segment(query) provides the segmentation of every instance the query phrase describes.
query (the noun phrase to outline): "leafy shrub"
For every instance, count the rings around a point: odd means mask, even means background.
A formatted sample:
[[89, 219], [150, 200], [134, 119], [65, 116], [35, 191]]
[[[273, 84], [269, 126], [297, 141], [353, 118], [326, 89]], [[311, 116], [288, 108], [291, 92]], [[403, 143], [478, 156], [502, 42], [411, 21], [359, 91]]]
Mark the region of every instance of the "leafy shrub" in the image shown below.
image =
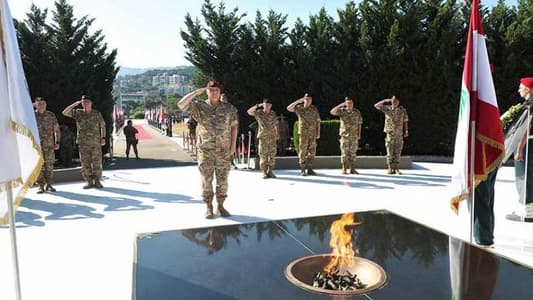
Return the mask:
[[[325, 120], [321, 122], [320, 138], [317, 142], [317, 155], [323, 156], [334, 155], [340, 155], [339, 132], [340, 120]], [[298, 131], [299, 123], [300, 122], [296, 121], [293, 126], [293, 131], [294, 145], [297, 153], [299, 149], [299, 136]]]

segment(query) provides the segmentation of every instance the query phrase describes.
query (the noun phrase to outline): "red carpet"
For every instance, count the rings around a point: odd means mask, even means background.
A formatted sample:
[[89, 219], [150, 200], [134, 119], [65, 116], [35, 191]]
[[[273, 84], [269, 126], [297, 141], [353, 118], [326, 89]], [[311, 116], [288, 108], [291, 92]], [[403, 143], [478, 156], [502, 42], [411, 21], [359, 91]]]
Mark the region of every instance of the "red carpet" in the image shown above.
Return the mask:
[[152, 139], [152, 137], [150, 133], [144, 129], [142, 125], [134, 125], [134, 126], [138, 131], [137, 135], [136, 136], [138, 140], [143, 140]]

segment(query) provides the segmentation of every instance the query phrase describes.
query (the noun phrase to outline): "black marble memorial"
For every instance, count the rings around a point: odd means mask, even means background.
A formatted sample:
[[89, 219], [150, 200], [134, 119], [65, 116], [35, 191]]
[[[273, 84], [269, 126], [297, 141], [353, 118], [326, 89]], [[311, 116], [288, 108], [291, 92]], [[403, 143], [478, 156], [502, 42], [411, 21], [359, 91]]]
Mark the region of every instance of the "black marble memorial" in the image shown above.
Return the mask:
[[[199, 299], [331, 299], [335, 297], [307, 291], [289, 282], [284, 275], [285, 268], [294, 260], [314, 254], [329, 253], [330, 225], [341, 215], [331, 215], [297, 219], [205, 228], [199, 228], [142, 234], [138, 235], [135, 242], [135, 258], [133, 277], [133, 300]], [[385, 211], [356, 213], [356, 220], [364, 222], [353, 231], [353, 246], [359, 250], [359, 256], [370, 260], [382, 266], [388, 276], [388, 282], [382, 288], [363, 295], [341, 298], [346, 299], [486, 299], [533, 299], [533, 270], [408, 220]]]

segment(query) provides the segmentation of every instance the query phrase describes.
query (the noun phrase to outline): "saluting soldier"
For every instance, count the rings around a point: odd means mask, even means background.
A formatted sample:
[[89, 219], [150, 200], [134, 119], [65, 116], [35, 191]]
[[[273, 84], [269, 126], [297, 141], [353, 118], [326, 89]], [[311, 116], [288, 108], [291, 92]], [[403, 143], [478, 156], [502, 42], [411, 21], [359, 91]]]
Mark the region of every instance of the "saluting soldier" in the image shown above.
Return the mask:
[[38, 179], [39, 188], [37, 193], [42, 193], [46, 190], [47, 191], [56, 192], [55, 188], [52, 186], [53, 178], [53, 172], [55, 160], [55, 155], [54, 151], [59, 149], [60, 147], [61, 134], [56, 116], [50, 111], [46, 110], [47, 105], [45, 100], [41, 97], [36, 97], [34, 104], [35, 109], [36, 107], [35, 116], [37, 122], [43, 156], [44, 164]]
[[[207, 206], [205, 217], [208, 219], [214, 218], [212, 200], [215, 195], [218, 204], [216, 213], [223, 217], [227, 217], [231, 214], [224, 208], [223, 204], [227, 196], [228, 184], [228, 178], [231, 161], [235, 152], [238, 129], [238, 120], [237, 109], [230, 103], [221, 101], [221, 92], [222, 86], [216, 81], [209, 81], [206, 88], [200, 88], [188, 94], [182, 98], [178, 104], [179, 108], [184, 111], [189, 110], [191, 113], [191, 117], [197, 121], [197, 133], [201, 138], [201, 143], [198, 144], [198, 152], [197, 156], [199, 168], [202, 179], [202, 197]], [[194, 100], [195, 97], [205, 93], [207, 94], [208, 99], [204, 101], [200, 100]], [[214, 175], [216, 178], [216, 190], [214, 194], [212, 183]]]
[[312, 98], [305, 93], [305, 96], [291, 103], [287, 108], [288, 111], [293, 112], [298, 116], [299, 124], [299, 161], [301, 168], [300, 175], [304, 176], [311, 175], [316, 175], [316, 174], [312, 167], [316, 153], [317, 141], [320, 137], [320, 121], [321, 121], [319, 113], [317, 109], [312, 103]]
[[[394, 96], [389, 99], [384, 99], [378, 102], [374, 105], [376, 109], [382, 111], [385, 115], [384, 131], [386, 134], [385, 144], [387, 152], [387, 156], [388, 174], [401, 174], [398, 166], [403, 145], [403, 139], [408, 137], [408, 117], [406, 109], [400, 105], [400, 100]], [[385, 103], [391, 103], [388, 105]]]
[[359, 110], [354, 107], [353, 99], [346, 97], [343, 102], [331, 109], [330, 113], [335, 116], [340, 116], [340, 121], [339, 134], [340, 138], [341, 160], [342, 174], [346, 174], [350, 171], [350, 174], [358, 174], [355, 168], [355, 162], [356, 162], [359, 140], [361, 136], [362, 118]]
[[[77, 127], [77, 143], [79, 146], [79, 151], [82, 169], [82, 174], [87, 183], [83, 188], [87, 189], [95, 187], [98, 188], [103, 188], [100, 179], [102, 175], [102, 153], [101, 146], [104, 146], [106, 142], [106, 135], [105, 122], [100, 112], [92, 108], [92, 100], [83, 94], [80, 100], [75, 102], [63, 110], [63, 115], [75, 119]], [[84, 109], [73, 109], [80, 104]]]
[[277, 142], [279, 139], [279, 127], [276, 114], [272, 109], [272, 105], [268, 99], [264, 99], [262, 103], [253, 106], [248, 109], [247, 113], [252, 116], [257, 120], [258, 128], [257, 132], [258, 146], [258, 152], [260, 159], [260, 166], [263, 172], [263, 179], [272, 178], [276, 178], [276, 177], [272, 170], [274, 169], [275, 163], [275, 158], [277, 150]]

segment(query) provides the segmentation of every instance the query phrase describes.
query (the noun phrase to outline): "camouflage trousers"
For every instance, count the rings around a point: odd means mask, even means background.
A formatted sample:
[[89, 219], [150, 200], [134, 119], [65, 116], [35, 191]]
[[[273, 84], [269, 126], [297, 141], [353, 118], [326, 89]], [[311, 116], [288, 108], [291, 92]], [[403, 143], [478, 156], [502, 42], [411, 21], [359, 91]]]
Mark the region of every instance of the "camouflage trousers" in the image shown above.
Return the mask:
[[354, 169], [357, 156], [358, 144], [359, 139], [341, 138], [340, 139], [341, 159], [341, 163], [344, 169], [345, 168], [349, 168]]
[[269, 168], [274, 170], [276, 153], [277, 149], [276, 140], [275, 138], [259, 138], [258, 141], [258, 152], [260, 160], [260, 166], [262, 170]]
[[[205, 203], [211, 203], [216, 192], [216, 198], [218, 202], [222, 202], [227, 198], [228, 184], [228, 178], [230, 167], [230, 163], [233, 158], [228, 149], [221, 149], [205, 151], [200, 148], [199, 147], [197, 156], [200, 174], [201, 174], [202, 186], [202, 197]], [[216, 180], [216, 189], [214, 194], [212, 184], [214, 176]]]
[[41, 172], [37, 181], [40, 185], [48, 184], [52, 184], [53, 182], [53, 172], [55, 160], [55, 156], [54, 149], [53, 147], [43, 147], [42, 150], [44, 163]]
[[399, 164], [401, 153], [403, 146], [403, 137], [401, 133], [390, 132], [389, 134], [388, 132], [385, 140], [385, 144], [387, 153], [387, 163], [388, 165], [392, 165]]
[[99, 178], [102, 176], [102, 151], [100, 145], [87, 145], [81, 146], [80, 144], [79, 151], [82, 170], [82, 175], [86, 181], [89, 181], [90, 179]]
[[299, 162], [302, 169], [311, 169], [316, 153], [317, 143], [315, 135], [300, 135], [299, 140]]

